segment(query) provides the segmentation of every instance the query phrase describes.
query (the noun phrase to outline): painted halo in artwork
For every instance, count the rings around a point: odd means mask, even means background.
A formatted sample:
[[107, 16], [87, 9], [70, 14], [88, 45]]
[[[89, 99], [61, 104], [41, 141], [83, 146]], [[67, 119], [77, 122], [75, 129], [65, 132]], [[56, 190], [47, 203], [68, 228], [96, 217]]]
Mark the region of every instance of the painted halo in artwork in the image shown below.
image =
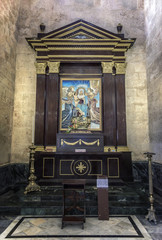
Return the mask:
[[101, 79], [97, 78], [93, 79], [61, 79], [60, 88], [60, 130], [66, 130], [64, 131], [73, 130], [81, 130], [98, 131], [102, 131], [102, 120], [101, 97]]

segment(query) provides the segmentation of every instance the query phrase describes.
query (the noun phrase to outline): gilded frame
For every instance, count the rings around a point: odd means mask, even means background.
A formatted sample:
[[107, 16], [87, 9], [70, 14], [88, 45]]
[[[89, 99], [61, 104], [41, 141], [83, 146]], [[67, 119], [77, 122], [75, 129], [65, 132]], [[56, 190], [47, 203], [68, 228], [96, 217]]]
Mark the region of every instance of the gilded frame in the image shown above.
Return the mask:
[[[107, 168], [108, 178], [119, 178], [120, 177], [120, 173], [119, 162], [119, 158], [117, 157], [111, 157], [113, 158], [107, 158]], [[118, 175], [110, 175], [109, 164], [110, 159], [112, 160], [113, 159], [117, 160], [117, 171]]]
[[[72, 85], [72, 91], [74, 92], [74, 95], [78, 94], [78, 91], [82, 91], [84, 94], [84, 96], [86, 91], [87, 100], [88, 101], [89, 101], [90, 97], [88, 98], [88, 91], [93, 91], [93, 93], [94, 95], [92, 95], [91, 100], [93, 100], [94, 108], [95, 110], [95, 106], [97, 110], [96, 113], [96, 122], [93, 121], [90, 113], [90, 120], [91, 120], [90, 124], [88, 128], [84, 128], [84, 127], [81, 129], [79, 128], [74, 130], [77, 132], [77, 130], [80, 132], [80, 130], [96, 131], [102, 131], [102, 79], [100, 78], [72, 78], [74, 77], [68, 78], [62, 78], [64, 77], [60, 78], [60, 90], [59, 109], [59, 130], [62, 131], [67, 131], [68, 129], [68, 127], [64, 127], [63, 124], [63, 114], [64, 108], [63, 108], [65, 96], [65, 88], [66, 90], [66, 97], [67, 95], [68, 87], [66, 87], [64, 86], [71, 83], [75, 83], [75, 86]], [[88, 85], [93, 86], [97, 86], [95, 90], [95, 88], [87, 88]], [[73, 100], [71, 96], [71, 101], [75, 102], [74, 96], [73, 96]], [[69, 94], [73, 94], [70, 91]], [[85, 87], [86, 85], [86, 90], [85, 89], [84, 85]], [[96, 95], [95, 96], [95, 91], [96, 91]], [[66, 119], [66, 114], [65, 117], [64, 119]], [[78, 85], [82, 85], [82, 87], [80, 86]], [[67, 96], [67, 100], [68, 102], [68, 98]], [[74, 106], [72, 103], [70, 104]], [[90, 103], [86, 104], [88, 105]]]
[[[51, 157], [44, 157], [43, 160], [43, 178], [54, 178], [54, 177], [55, 173], [54, 175], [55, 171], [55, 158]], [[52, 172], [54, 173], [51, 175], [45, 175], [44, 171], [45, 173], [45, 161], [49, 159], [52, 159], [53, 161]]]

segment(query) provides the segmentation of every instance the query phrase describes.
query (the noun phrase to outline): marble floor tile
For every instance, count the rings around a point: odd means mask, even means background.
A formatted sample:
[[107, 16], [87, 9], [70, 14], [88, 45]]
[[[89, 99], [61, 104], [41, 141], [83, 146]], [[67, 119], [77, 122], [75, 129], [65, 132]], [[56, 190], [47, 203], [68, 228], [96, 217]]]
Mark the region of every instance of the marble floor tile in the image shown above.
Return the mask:
[[93, 239], [98, 240], [102, 239], [103, 240], [112, 240], [110, 239], [117, 240], [150, 240], [152, 239], [140, 222], [136, 216], [111, 216], [109, 221], [98, 220], [98, 218], [90, 217], [86, 218], [86, 222], [84, 225], [84, 231], [81, 227], [81, 225], [67, 225], [61, 230], [61, 218], [54, 217], [50, 216], [20, 216], [15, 219], [1, 235], [0, 240], [10, 239], [14, 240], [15, 239], [20, 239], [25, 240], [29, 239], [40, 240], [50, 239], [61, 240], [89, 240]]

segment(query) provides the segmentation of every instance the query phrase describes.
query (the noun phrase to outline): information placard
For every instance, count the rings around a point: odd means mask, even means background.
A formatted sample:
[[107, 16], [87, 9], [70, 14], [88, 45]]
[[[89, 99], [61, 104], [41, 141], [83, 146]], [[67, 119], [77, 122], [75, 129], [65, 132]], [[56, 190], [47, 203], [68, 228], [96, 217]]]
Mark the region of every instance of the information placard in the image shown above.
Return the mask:
[[108, 179], [107, 178], [105, 179], [97, 179], [97, 188], [108, 188]]
[[82, 152], [80, 153], [85, 152], [86, 152], [86, 149], [75, 149], [75, 152]]

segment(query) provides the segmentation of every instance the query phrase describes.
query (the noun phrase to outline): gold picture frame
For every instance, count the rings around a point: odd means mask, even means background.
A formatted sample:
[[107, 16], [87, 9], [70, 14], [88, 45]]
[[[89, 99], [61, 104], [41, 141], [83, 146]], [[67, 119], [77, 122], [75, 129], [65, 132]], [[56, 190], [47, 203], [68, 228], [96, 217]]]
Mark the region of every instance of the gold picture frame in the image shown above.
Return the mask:
[[60, 131], [69, 131], [67, 130], [80, 131], [84, 130], [91, 131], [102, 131], [102, 101], [101, 78], [61, 78], [60, 81], [60, 119]]

